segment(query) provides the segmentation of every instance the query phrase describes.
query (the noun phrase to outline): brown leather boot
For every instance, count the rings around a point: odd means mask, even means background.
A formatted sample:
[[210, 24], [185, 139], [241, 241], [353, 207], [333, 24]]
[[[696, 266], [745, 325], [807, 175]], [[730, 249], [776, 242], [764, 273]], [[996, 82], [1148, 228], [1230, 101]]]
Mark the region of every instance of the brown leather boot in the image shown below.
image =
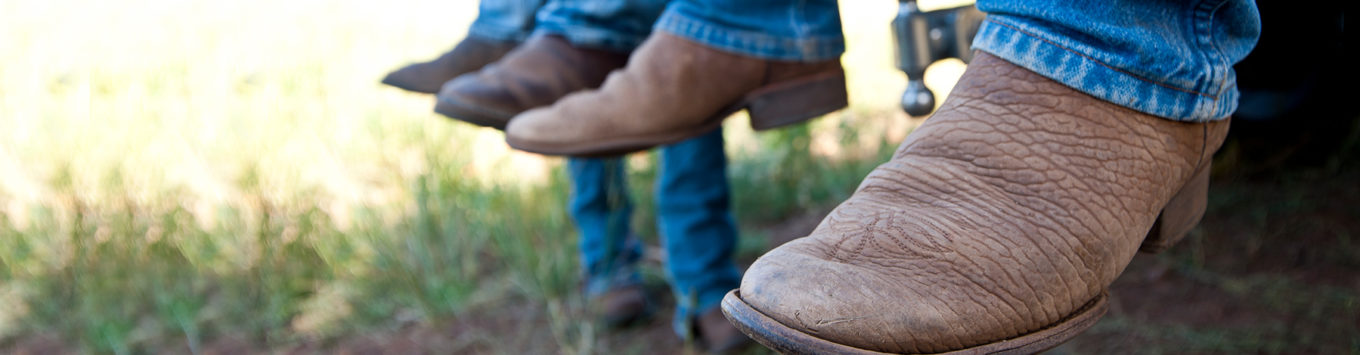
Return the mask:
[[640, 285], [630, 285], [616, 288], [591, 298], [592, 313], [596, 314], [607, 327], [619, 327], [627, 325], [644, 318], [650, 314], [651, 308], [644, 288]]
[[390, 73], [382, 79], [381, 83], [409, 91], [430, 94], [436, 94], [444, 83], [460, 75], [478, 70], [502, 57], [517, 45], [513, 42], [498, 42], [468, 36], [451, 50], [431, 61], [411, 64]]
[[752, 343], [751, 339], [736, 328], [725, 318], [720, 308], [715, 307], [697, 316], [695, 325], [699, 336], [707, 352], [715, 354], [721, 354], [734, 353], [743, 349], [748, 345]]
[[517, 117], [507, 129], [507, 141], [513, 148], [550, 155], [607, 155], [631, 152], [678, 141], [705, 133], [720, 125], [724, 118], [741, 109], [749, 110], [752, 126], [757, 129], [768, 129], [799, 122], [840, 109], [847, 104], [844, 72], [838, 60], [809, 63], [768, 61], [720, 51], [670, 34], [655, 32], [635, 53], [627, 68], [611, 76], [599, 90], [586, 91], [563, 98], [551, 107], [527, 112]]
[[809, 236], [786, 244], [760, 257], [746, 273], [740, 288], [726, 295], [722, 307], [738, 327], [769, 347], [790, 353], [1033, 353], [1055, 346], [1091, 326], [1106, 310], [1106, 290], [1143, 245], [1152, 249], [1170, 244], [1192, 229], [1204, 211], [1210, 157], [1227, 134], [1228, 122], [1182, 123], [1143, 114], [1089, 96], [986, 53], [979, 53], [941, 109], [910, 135], [890, 160], [871, 172], [849, 199], [836, 208]]
[[462, 76], [447, 83], [438, 94], [435, 111], [446, 116], [478, 125], [502, 129], [511, 118], [526, 110], [551, 104], [567, 94], [580, 90], [598, 87], [610, 72], [625, 65], [628, 59], [627, 53], [582, 48], [574, 46], [559, 36], [548, 35], [535, 37], [500, 60], [475, 73]]

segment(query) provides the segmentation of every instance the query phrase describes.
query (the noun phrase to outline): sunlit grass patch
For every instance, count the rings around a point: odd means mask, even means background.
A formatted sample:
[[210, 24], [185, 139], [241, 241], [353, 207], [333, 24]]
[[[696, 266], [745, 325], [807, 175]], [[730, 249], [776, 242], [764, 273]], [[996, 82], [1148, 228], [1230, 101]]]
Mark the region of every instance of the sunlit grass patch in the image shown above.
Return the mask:
[[[365, 331], [431, 323], [475, 311], [529, 302], [544, 305], [552, 339], [564, 349], [597, 350], [593, 325], [574, 323], [579, 304], [575, 235], [564, 212], [567, 193], [560, 160], [510, 151], [498, 132], [456, 124], [430, 113], [432, 99], [377, 85], [382, 73], [405, 62], [431, 57], [455, 44], [475, 13], [475, 2], [419, 1], [396, 3], [137, 0], [119, 3], [61, 0], [0, 2], [0, 166], [0, 349], [18, 339], [47, 333], [73, 350], [101, 353], [200, 352], [219, 339], [239, 339], [264, 349], [327, 341]], [[743, 226], [774, 221], [806, 208], [821, 208], [841, 200], [914, 124], [895, 109], [904, 78], [891, 66], [888, 25], [896, 3], [845, 3], [850, 51], [843, 60], [851, 78], [852, 108], [805, 125], [764, 134], [752, 133], [740, 116], [726, 124], [736, 209]], [[655, 172], [652, 155], [628, 157], [640, 235], [655, 240], [650, 195]], [[930, 72], [932, 88], [942, 96], [961, 65], [946, 63]]]

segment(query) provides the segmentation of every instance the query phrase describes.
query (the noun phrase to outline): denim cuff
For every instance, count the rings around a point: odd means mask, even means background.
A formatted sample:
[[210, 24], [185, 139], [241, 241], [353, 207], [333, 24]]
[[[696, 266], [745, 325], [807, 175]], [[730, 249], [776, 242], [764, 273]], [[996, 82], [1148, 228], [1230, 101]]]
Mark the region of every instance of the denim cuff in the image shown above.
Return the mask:
[[716, 49], [748, 56], [769, 60], [812, 62], [838, 59], [845, 50], [844, 37], [840, 35], [830, 36], [783, 37], [763, 33], [731, 28], [699, 19], [691, 18], [681, 13], [668, 9], [656, 23], [654, 30], [662, 31], [688, 39]]
[[506, 42], [521, 43], [528, 39], [530, 32], [524, 30], [520, 28], [504, 27], [482, 21], [474, 21], [467, 31], [467, 36], [488, 40], [495, 42]]
[[532, 36], [549, 35], [561, 36], [573, 45], [585, 48], [625, 53], [630, 53], [639, 46], [645, 40], [645, 36], [629, 36], [603, 29], [584, 26], [577, 27], [565, 26], [540, 22]]
[[1206, 82], [1198, 87], [1187, 88], [1170, 84], [1165, 81], [1134, 74], [1134, 68], [1121, 68], [1097, 59], [1108, 55], [1097, 50], [1098, 45], [1082, 43], [1072, 38], [1016, 18], [1006, 16], [990, 15], [983, 23], [973, 43], [974, 49], [989, 53], [1094, 97], [1141, 112], [1177, 121], [1201, 122], [1225, 119], [1236, 109], [1239, 94], [1234, 76], [1228, 74], [1220, 83]]

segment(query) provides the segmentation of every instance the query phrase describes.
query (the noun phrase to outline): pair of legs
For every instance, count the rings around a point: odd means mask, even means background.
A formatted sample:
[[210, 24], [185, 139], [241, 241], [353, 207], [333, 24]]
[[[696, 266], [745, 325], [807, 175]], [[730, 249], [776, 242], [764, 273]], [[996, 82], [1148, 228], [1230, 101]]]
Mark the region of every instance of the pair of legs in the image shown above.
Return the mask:
[[[655, 189], [658, 223], [666, 259], [665, 270], [677, 300], [674, 328], [683, 336], [692, 330], [690, 326], [705, 313], [717, 315], [717, 304], [725, 293], [738, 285], [740, 273], [732, 259], [736, 244], [737, 230], [731, 213], [722, 130], [713, 130], [698, 137], [662, 147], [659, 180]], [[625, 161], [620, 158], [569, 158], [568, 164], [572, 185], [572, 198], [568, 210], [578, 226], [587, 297], [593, 298], [630, 297], [634, 295], [610, 295], [620, 290], [640, 292], [637, 265], [642, 254], [641, 243], [635, 239], [631, 229], [632, 208], [625, 177]], [[666, 7], [667, 1], [505, 1], [483, 0], [478, 18], [469, 29], [469, 35], [501, 41], [522, 41], [534, 36], [560, 36], [573, 47], [621, 53], [630, 53], [649, 35], [653, 24]], [[631, 300], [605, 300], [624, 304]]]
[[[497, 128], [518, 111], [549, 104], [572, 91], [596, 86], [603, 75], [617, 67], [650, 33], [653, 24], [666, 7], [667, 1], [562, 1], [484, 0], [466, 38], [457, 48], [434, 61], [412, 65], [391, 74], [383, 82], [414, 91], [440, 94], [436, 111], [457, 118]], [[740, 274], [732, 259], [738, 233], [731, 215], [722, 132], [718, 128], [699, 136], [661, 148], [660, 177], [656, 187], [657, 216], [666, 257], [666, 272], [677, 300], [675, 330], [683, 336], [694, 330], [711, 349], [725, 349], [749, 342], [723, 319], [717, 305], [726, 292], [738, 286]], [[573, 184], [569, 211], [580, 231], [580, 248], [585, 274], [585, 290], [599, 314], [609, 323], [627, 322], [648, 312], [636, 267], [643, 250], [631, 232], [632, 205], [627, 193], [624, 160], [617, 158], [569, 158], [568, 167]], [[528, 91], [533, 95], [514, 97]]]
[[[657, 219], [666, 262], [665, 270], [677, 302], [674, 326], [683, 336], [702, 314], [716, 312], [718, 303], [727, 292], [738, 286], [741, 275], [732, 259], [736, 244], [737, 230], [731, 214], [722, 131], [716, 130], [696, 138], [660, 148], [660, 175], [655, 187]], [[568, 162], [573, 194], [569, 209], [580, 230], [580, 244], [586, 275], [588, 296], [599, 297], [609, 292], [636, 285], [640, 280], [636, 268], [643, 249], [631, 232], [630, 222], [632, 205], [627, 194], [623, 158], [572, 158]]]

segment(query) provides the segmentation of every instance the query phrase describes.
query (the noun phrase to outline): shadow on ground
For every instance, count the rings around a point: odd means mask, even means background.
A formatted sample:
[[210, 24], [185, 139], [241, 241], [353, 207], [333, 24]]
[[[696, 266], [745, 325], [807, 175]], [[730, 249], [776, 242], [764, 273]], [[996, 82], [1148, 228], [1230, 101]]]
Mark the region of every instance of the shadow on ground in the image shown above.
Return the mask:
[[[1180, 353], [1360, 353], [1360, 229], [1360, 161], [1354, 132], [1345, 142], [1330, 146], [1327, 158], [1255, 160], [1251, 137], [1235, 137], [1218, 157], [1208, 210], [1199, 228], [1173, 249], [1158, 255], [1140, 254], [1111, 288], [1111, 310], [1094, 328], [1050, 352], [1055, 354]], [[521, 304], [469, 315], [451, 323], [346, 341], [326, 348], [351, 353], [413, 353], [443, 348], [475, 353], [557, 353], [565, 350], [547, 336], [549, 325], [543, 305]], [[668, 308], [649, 321], [629, 329], [611, 332], [592, 328], [599, 340], [591, 352], [648, 354], [695, 352], [671, 332]], [[770, 240], [770, 247], [809, 233], [830, 208], [824, 207], [801, 212], [792, 218], [759, 228]], [[751, 349], [749, 353], [766, 353], [765, 349]], [[665, 287], [658, 279], [654, 286]]]

